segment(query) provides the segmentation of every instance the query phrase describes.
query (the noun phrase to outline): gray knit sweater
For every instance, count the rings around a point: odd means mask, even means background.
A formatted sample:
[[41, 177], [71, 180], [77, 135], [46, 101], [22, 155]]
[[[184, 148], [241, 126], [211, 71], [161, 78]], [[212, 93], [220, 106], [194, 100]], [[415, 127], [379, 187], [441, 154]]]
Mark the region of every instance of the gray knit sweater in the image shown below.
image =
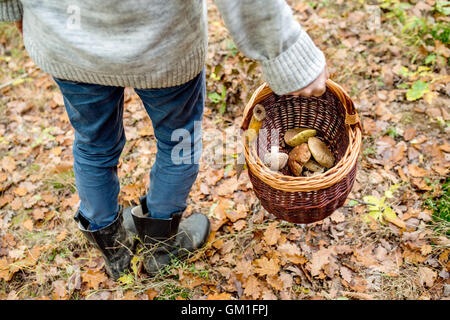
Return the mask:
[[[0, 0], [0, 21], [14, 21], [23, 19], [23, 35], [25, 46], [30, 56], [40, 68], [55, 77], [75, 81], [136, 88], [160, 88], [183, 84], [197, 75], [204, 66], [207, 50], [207, 33], [206, 0]], [[277, 94], [285, 94], [305, 87], [321, 73], [325, 65], [325, 57], [293, 17], [291, 10], [284, 0], [215, 0], [227, 27], [238, 48], [249, 57], [261, 62], [265, 80]]]

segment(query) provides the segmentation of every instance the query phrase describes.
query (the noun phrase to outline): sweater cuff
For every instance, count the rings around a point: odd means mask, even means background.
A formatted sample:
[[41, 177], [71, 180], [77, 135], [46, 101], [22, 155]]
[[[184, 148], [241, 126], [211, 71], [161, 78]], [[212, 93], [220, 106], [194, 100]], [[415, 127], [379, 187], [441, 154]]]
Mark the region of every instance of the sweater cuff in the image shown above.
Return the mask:
[[305, 87], [315, 80], [321, 73], [324, 69], [326, 64], [325, 57], [322, 51], [316, 47], [312, 40], [306, 32], [302, 30], [298, 40], [289, 48], [274, 59], [266, 60], [261, 62], [264, 77], [268, 85], [276, 94], [281, 95], [287, 94], [301, 89]]
[[22, 3], [18, 0], [8, 0], [4, 1], [0, 1], [0, 21], [17, 21], [22, 20], [23, 12]]

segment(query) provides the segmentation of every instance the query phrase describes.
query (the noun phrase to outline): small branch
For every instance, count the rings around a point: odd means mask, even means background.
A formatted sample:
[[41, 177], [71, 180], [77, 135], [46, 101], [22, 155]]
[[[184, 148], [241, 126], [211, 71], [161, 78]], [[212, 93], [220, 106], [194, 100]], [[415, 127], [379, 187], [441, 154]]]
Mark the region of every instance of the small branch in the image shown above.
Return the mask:
[[351, 298], [355, 298], [361, 300], [375, 300], [373, 296], [368, 294], [362, 293], [352, 292], [344, 291], [343, 290], [342, 295], [347, 296]]
[[11, 80], [8, 82], [4, 84], [0, 85], [0, 90], [1, 90], [11, 85], [16, 81], [20, 79], [21, 79], [25, 78], [29, 76], [34, 72], [36, 71], [36, 69], [28, 73], [25, 73], [16, 78]]

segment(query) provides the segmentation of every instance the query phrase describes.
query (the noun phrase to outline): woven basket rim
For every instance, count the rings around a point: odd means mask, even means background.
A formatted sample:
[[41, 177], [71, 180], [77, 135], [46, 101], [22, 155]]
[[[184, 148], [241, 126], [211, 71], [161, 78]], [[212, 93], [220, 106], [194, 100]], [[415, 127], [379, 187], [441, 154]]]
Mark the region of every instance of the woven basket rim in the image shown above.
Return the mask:
[[[273, 171], [263, 163], [257, 154], [255, 143], [249, 144], [245, 135], [242, 136], [246, 162], [249, 170], [263, 182], [275, 189], [290, 192], [306, 192], [320, 190], [330, 187], [339, 182], [349, 174], [352, 169], [356, 164], [361, 149], [362, 137], [362, 129], [357, 112], [351, 99], [342, 87], [331, 80], [327, 80], [327, 88], [338, 97], [346, 111], [345, 120], [349, 141], [346, 152], [339, 162], [329, 170], [323, 173], [308, 177], [298, 177], [285, 175], [281, 173]], [[255, 91], [245, 108], [241, 128], [247, 131], [253, 108], [258, 103], [274, 93], [265, 82]]]

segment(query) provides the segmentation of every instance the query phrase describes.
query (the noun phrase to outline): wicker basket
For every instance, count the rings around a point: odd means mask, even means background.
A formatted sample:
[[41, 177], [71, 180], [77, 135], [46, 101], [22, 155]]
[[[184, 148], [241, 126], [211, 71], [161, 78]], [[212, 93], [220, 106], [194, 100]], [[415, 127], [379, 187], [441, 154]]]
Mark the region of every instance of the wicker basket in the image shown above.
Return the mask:
[[[265, 83], [257, 89], [246, 106], [243, 115], [242, 129], [247, 130], [256, 104], [262, 104], [266, 110], [267, 115], [262, 124], [261, 130], [266, 129], [264, 136], [260, 133], [253, 143], [249, 143], [244, 134], [243, 140], [244, 150], [249, 176], [255, 192], [263, 207], [269, 212], [281, 219], [295, 223], [311, 223], [325, 218], [338, 208], [343, 205], [353, 185], [356, 173], [357, 161], [361, 147], [362, 129], [353, 102], [345, 91], [333, 81], [328, 80], [326, 93], [320, 97], [277, 96]], [[327, 141], [336, 159], [335, 165], [326, 172], [309, 177], [297, 177], [289, 175], [287, 167], [280, 172], [271, 171], [260, 159], [267, 152], [271, 150], [272, 140], [282, 142], [286, 131], [295, 127], [306, 127], [316, 129], [317, 135]], [[289, 150], [281, 143], [280, 150], [285, 152]], [[270, 129], [277, 129], [278, 137], [272, 135], [274, 131]]]

